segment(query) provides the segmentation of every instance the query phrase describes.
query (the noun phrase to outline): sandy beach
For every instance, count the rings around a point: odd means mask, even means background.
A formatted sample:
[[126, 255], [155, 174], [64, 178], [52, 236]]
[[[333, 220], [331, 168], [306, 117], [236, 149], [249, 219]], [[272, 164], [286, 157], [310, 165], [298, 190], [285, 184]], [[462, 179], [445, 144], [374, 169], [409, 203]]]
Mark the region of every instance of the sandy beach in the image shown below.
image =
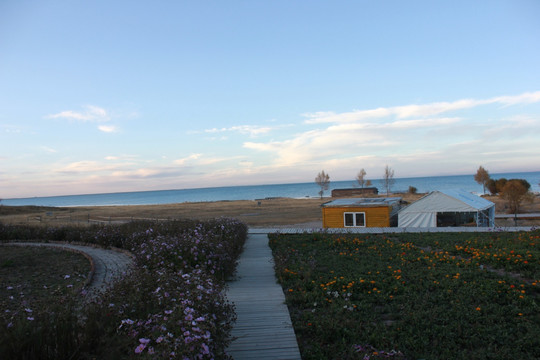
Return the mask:
[[[68, 224], [117, 223], [137, 219], [207, 219], [222, 217], [229, 217], [239, 219], [251, 227], [275, 227], [295, 225], [301, 227], [321, 227], [322, 223], [321, 204], [332, 200], [332, 198], [315, 199], [269, 198], [270, 199], [229, 201], [180, 203], [174, 204], [149, 205], [107, 206], [53, 208], [24, 206], [18, 207], [0, 206], [0, 222], [7, 224], [30, 224], [55, 225]], [[540, 213], [540, 200], [537, 196], [532, 204], [527, 202], [522, 205], [522, 213]], [[497, 197], [487, 197], [487, 199], [496, 203], [496, 213], [505, 213], [505, 202]], [[424, 194], [400, 194], [404, 201], [411, 203], [421, 198]], [[540, 225], [540, 220], [526, 220], [521, 225]], [[499, 226], [512, 226], [512, 221], [502, 221]]]

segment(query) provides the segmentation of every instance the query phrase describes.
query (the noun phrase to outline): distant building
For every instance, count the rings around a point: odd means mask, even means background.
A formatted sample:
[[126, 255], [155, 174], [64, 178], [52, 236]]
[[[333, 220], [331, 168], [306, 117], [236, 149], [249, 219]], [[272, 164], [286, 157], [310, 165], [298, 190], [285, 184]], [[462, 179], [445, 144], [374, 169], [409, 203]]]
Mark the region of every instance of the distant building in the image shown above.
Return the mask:
[[435, 227], [468, 226], [487, 227], [494, 226], [495, 208], [495, 204], [492, 202], [463, 190], [447, 190], [443, 191], [434, 191], [408, 206], [400, 210], [398, 214], [398, 227]]
[[397, 225], [397, 212], [400, 210], [401, 198], [392, 197], [394, 198], [344, 198], [331, 201], [322, 205], [323, 225], [324, 228], [342, 228], [365, 227], [388, 227]]
[[376, 195], [378, 194], [378, 189], [375, 187], [366, 187], [364, 188], [353, 188], [337, 189], [333, 189], [331, 192], [331, 196], [334, 197], [353, 197], [357, 196]]

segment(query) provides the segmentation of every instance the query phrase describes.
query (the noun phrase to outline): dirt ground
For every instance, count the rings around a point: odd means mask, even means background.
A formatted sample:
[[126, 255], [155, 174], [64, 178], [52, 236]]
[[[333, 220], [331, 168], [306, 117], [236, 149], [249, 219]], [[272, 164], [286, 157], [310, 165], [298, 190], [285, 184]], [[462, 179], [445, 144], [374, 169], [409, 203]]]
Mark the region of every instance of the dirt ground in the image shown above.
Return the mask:
[[[115, 223], [128, 221], [134, 219], [177, 219], [188, 218], [200, 220], [221, 217], [227, 217], [236, 218], [253, 227], [279, 226], [303, 224], [311, 224], [320, 226], [322, 219], [321, 204], [332, 200], [331, 198], [317, 199], [270, 198], [259, 200], [201, 202], [153, 205], [105, 206], [59, 208], [23, 206], [19, 207], [0, 206], [0, 222], [7, 224], [39, 224], [46, 225], [108, 223]], [[524, 202], [520, 213], [540, 213], [540, 197], [536, 196], [533, 202]], [[506, 213], [507, 209], [505, 202], [497, 197], [486, 197], [496, 204], [496, 213]], [[409, 203], [414, 202], [425, 194], [400, 194], [403, 200]], [[540, 220], [520, 220], [518, 225], [523, 226], [540, 225]], [[513, 226], [513, 220], [497, 220], [497, 226]]]

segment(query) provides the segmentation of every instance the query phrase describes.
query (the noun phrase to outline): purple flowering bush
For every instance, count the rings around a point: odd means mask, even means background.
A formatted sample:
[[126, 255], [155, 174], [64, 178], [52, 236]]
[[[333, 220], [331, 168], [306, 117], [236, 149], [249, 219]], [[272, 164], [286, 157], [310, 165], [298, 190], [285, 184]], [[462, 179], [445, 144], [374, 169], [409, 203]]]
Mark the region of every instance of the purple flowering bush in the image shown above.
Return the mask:
[[[225, 351], [235, 316], [233, 307], [224, 296], [225, 279], [232, 275], [247, 235], [247, 226], [235, 220], [225, 218], [208, 221], [134, 222], [122, 225], [90, 228], [68, 229], [61, 232], [48, 230], [48, 234], [58, 234], [78, 241], [122, 248], [134, 254], [135, 262], [133, 269], [103, 294], [84, 304], [73, 340], [77, 345], [73, 358], [88, 359], [149, 358], [202, 359], [227, 358]], [[31, 355], [24, 358], [47, 358]], [[44, 240], [56, 240], [45, 236]], [[11, 330], [5, 326], [2, 332]]]

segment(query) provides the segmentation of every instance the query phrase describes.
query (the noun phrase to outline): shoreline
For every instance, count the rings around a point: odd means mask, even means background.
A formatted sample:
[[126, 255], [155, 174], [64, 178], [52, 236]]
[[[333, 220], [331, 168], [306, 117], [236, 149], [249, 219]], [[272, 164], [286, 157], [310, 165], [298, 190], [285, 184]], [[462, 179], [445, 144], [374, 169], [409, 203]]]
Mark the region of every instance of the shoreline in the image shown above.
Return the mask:
[[[315, 199], [320, 189], [314, 182], [300, 182], [296, 183], [264, 184], [258, 185], [244, 185], [158, 190], [145, 190], [63, 195], [33, 196], [20, 196], [4, 198], [0, 204], [12, 206], [21, 206], [25, 205], [70, 207], [81, 206], [112, 206], [164, 204], [205, 201], [220, 201], [257, 200], [276, 197], [283, 197], [297, 199]], [[483, 188], [473, 180], [473, 174], [469, 175], [453, 175], [394, 178], [393, 196], [400, 195], [407, 192], [410, 187], [414, 187], [421, 193], [428, 193], [435, 190], [456, 189], [462, 189], [472, 193], [481, 194]], [[531, 184], [531, 191], [540, 191], [540, 171], [495, 173], [490, 175], [494, 180], [501, 177], [510, 178], [524, 178]], [[360, 188], [356, 180], [332, 180], [326, 194], [335, 189], [354, 188]], [[373, 186], [377, 188], [382, 195], [384, 191], [384, 183], [379, 179], [370, 179]]]
[[[99, 223], [104, 224], [119, 223], [138, 219], [155, 220], [165, 220], [188, 219], [204, 220], [223, 217], [237, 219], [252, 227], [271, 227], [295, 226], [304, 228], [313, 226], [321, 228], [322, 222], [322, 216], [321, 205], [336, 198], [328, 197], [307, 198], [269, 197], [264, 199], [252, 200], [230, 200], [208, 201], [145, 205], [110, 205], [63, 207], [16, 206], [6, 205], [0, 205], [0, 223], [8, 224], [58, 226], [71, 224], [86, 225]], [[521, 213], [540, 213], [540, 197], [536, 196], [533, 203], [523, 203]], [[496, 204], [496, 214], [505, 214], [506, 202], [498, 197], [489, 196], [485, 197]], [[406, 202], [411, 203], [426, 195], [422, 194], [396, 194]], [[540, 225], [540, 220], [520, 220], [519, 225]], [[503, 219], [497, 222], [504, 226], [513, 226], [513, 219]]]

